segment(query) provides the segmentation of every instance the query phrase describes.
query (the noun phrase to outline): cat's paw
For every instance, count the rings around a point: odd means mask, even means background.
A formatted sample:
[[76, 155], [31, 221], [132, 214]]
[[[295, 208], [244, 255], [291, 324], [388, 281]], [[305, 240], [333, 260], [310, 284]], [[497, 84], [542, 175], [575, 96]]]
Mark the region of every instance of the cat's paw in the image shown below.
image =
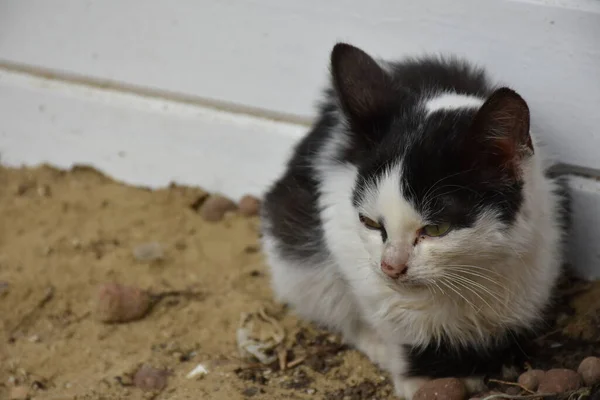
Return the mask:
[[358, 350], [364, 354], [373, 362], [377, 364], [384, 369], [388, 368], [388, 365], [392, 356], [390, 353], [390, 348], [372, 329], [362, 329], [354, 338], [353, 343], [357, 350]]
[[484, 377], [472, 376], [471, 377], [461, 378], [461, 380], [465, 386], [469, 394], [477, 393], [482, 392], [488, 389], [484, 382]]
[[399, 376], [393, 378], [393, 381], [395, 394], [398, 398], [406, 400], [412, 400], [415, 394], [424, 384], [430, 380], [429, 378], [419, 377], [414, 377], [410, 378]]

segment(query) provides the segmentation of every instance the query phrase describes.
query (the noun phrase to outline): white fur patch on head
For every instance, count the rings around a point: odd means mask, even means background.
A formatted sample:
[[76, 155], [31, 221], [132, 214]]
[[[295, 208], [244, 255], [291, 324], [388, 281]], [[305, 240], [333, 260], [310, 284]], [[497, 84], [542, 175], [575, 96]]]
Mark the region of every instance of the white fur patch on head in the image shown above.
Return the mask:
[[402, 166], [399, 164], [390, 168], [375, 181], [365, 187], [362, 198], [361, 211], [371, 218], [376, 220], [381, 218], [385, 219], [386, 229], [392, 233], [398, 230], [402, 230], [407, 221], [411, 221], [413, 226], [414, 222], [419, 220], [419, 216], [410, 203], [408, 203], [402, 195], [400, 181], [402, 174]]
[[363, 188], [362, 199], [359, 209], [360, 213], [374, 220], [383, 222], [387, 238], [387, 244], [383, 242], [381, 232], [370, 230], [360, 227], [360, 234], [372, 259], [379, 263], [386, 245], [390, 244], [396, 248], [402, 249], [411, 248], [415, 240], [415, 235], [422, 224], [422, 220], [420, 216], [410, 203], [406, 200], [402, 194], [400, 181], [402, 174], [402, 167], [400, 163], [390, 168], [375, 181]]
[[484, 99], [474, 96], [455, 93], [442, 93], [433, 98], [429, 98], [424, 105], [428, 114], [441, 110], [454, 110], [462, 108], [480, 108], [484, 103]]

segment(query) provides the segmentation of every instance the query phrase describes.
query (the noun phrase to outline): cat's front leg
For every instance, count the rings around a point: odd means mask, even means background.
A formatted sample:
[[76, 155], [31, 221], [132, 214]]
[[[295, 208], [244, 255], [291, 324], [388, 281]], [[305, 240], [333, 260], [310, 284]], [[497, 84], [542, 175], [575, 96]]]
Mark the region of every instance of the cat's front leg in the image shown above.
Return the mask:
[[348, 336], [348, 339], [354, 347], [365, 355], [374, 363], [384, 369], [389, 369], [391, 361], [390, 346], [386, 344], [384, 340], [375, 332], [376, 331], [362, 322], [357, 329]]
[[405, 377], [401, 375], [393, 375], [393, 380], [395, 395], [401, 399], [408, 400], [412, 400], [414, 395], [424, 384], [430, 380], [430, 378], [424, 377]]
[[414, 395], [422, 385], [430, 379], [425, 377], [405, 377], [403, 374], [407, 369], [405, 357], [402, 352], [401, 347], [397, 344], [386, 343], [383, 338], [379, 335], [371, 328], [366, 325], [361, 325], [359, 329], [354, 332], [351, 340], [356, 348], [368, 357], [369, 359], [387, 372], [391, 374], [395, 390], [396, 396], [402, 399], [411, 400]]

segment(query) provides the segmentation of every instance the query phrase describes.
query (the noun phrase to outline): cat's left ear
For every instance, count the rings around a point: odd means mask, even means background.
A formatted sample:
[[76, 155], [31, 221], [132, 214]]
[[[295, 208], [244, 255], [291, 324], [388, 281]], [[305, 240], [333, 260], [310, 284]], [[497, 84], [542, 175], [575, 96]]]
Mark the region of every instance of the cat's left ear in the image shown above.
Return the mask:
[[518, 175], [520, 167], [520, 162], [532, 155], [534, 151], [532, 140], [530, 134], [530, 114], [528, 105], [522, 97], [512, 89], [504, 87], [494, 91], [478, 112], [472, 124], [472, 131], [478, 138], [493, 162]]
[[331, 55], [331, 71], [333, 83], [340, 102], [343, 109], [350, 121], [359, 125], [366, 123], [386, 114], [393, 106], [394, 93], [392, 79], [384, 69], [370, 56], [359, 48], [343, 43], [339, 43], [334, 46]]

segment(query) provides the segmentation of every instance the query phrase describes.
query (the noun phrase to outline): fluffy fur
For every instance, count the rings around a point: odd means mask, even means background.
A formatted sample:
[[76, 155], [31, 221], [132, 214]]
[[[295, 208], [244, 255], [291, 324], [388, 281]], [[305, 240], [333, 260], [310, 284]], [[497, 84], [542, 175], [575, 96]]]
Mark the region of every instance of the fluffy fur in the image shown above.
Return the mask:
[[[327, 89], [320, 115], [310, 133], [298, 144], [282, 177], [267, 192], [262, 210], [263, 247], [272, 272], [273, 288], [279, 300], [291, 304], [300, 316], [336, 331], [392, 375], [398, 396], [410, 399], [426, 379], [447, 376], [462, 376], [474, 391], [481, 377], [498, 373], [509, 361], [510, 350], [522, 351], [518, 339], [537, 329], [560, 271], [562, 249], [558, 188], [555, 182], [545, 176], [539, 145], [529, 135], [529, 111], [523, 99], [510, 89], [493, 87], [483, 71], [461, 60], [428, 57], [395, 63], [379, 62], [353, 46], [338, 43], [331, 54], [332, 88]], [[393, 249], [408, 258], [406, 275], [394, 280], [381, 271], [382, 256]], [[451, 231], [440, 237], [429, 237], [421, 232], [424, 225], [451, 222]], [[383, 229], [370, 229], [361, 223], [360, 215], [382, 223]]]

